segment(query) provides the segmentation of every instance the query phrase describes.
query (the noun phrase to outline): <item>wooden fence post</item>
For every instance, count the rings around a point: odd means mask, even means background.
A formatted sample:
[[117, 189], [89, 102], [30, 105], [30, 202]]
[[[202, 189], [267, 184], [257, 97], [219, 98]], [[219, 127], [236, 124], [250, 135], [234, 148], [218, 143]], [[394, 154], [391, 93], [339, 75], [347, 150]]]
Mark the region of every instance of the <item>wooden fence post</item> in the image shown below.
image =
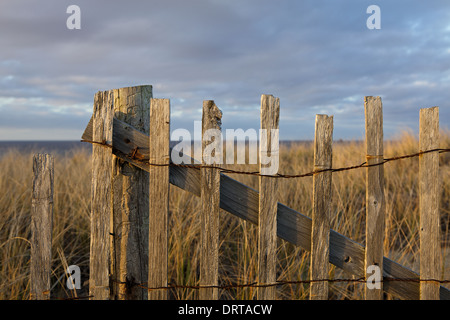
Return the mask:
[[[112, 211], [112, 191], [111, 184], [112, 150], [97, 144], [93, 144], [92, 149], [92, 178], [91, 201], [91, 228], [90, 251], [90, 266], [89, 289], [90, 295], [92, 300], [108, 300], [110, 297], [110, 281], [109, 277], [110, 273], [110, 222]], [[92, 121], [92, 135], [93, 141], [102, 142], [111, 145], [112, 141], [113, 97], [113, 91], [105, 91], [96, 93], [94, 100], [94, 107]]]
[[[311, 244], [311, 280], [328, 279], [330, 220], [330, 216], [332, 193], [331, 187], [332, 179], [332, 171], [327, 171], [314, 174], [313, 179], [313, 206], [312, 221]], [[333, 116], [321, 115], [316, 115], [314, 150], [314, 171], [318, 171], [332, 168], [332, 146], [333, 124]], [[312, 282], [310, 288], [310, 300], [324, 300], [328, 299], [328, 282], [324, 281]]]
[[52, 235], [53, 213], [54, 160], [53, 156], [48, 154], [36, 154], [33, 159], [33, 184], [32, 197], [31, 220], [31, 259], [30, 266], [31, 300], [46, 300], [50, 299], [50, 283], [52, 252]]
[[[372, 268], [368, 269], [371, 266], [379, 267], [381, 280], [383, 275], [383, 250], [385, 218], [384, 176], [384, 168], [382, 164], [377, 166], [368, 167], [366, 171], [366, 237], [365, 260], [365, 271], [366, 279], [372, 276], [373, 272]], [[365, 96], [365, 103], [366, 148], [366, 160], [368, 165], [380, 164], [383, 160], [383, 126], [382, 103], [380, 97]], [[365, 296], [367, 300], [383, 300], [383, 284], [381, 281], [377, 289], [378, 283], [374, 283], [374, 287], [365, 286]]]
[[[277, 242], [277, 207], [278, 203], [277, 190], [277, 179], [265, 176], [259, 176], [259, 206], [258, 229], [259, 234], [258, 251], [258, 280], [259, 284], [274, 283], [276, 280]], [[279, 120], [280, 100], [270, 95], [262, 95], [261, 100], [261, 123], [260, 152], [260, 172], [263, 173], [265, 168], [270, 167], [273, 163], [265, 164], [263, 160], [269, 156], [276, 160], [278, 165], [279, 148], [278, 141], [276, 143], [276, 150], [272, 149], [273, 138], [272, 131], [277, 132], [279, 128]], [[257, 288], [257, 298], [261, 300], [272, 300], [276, 298], [276, 288], [275, 286]], [[275, 139], [279, 138], [278, 133]]]
[[[148, 287], [167, 287], [168, 283], [168, 226], [169, 204], [169, 173], [170, 153], [169, 149], [170, 137], [170, 101], [167, 99], [151, 99], [150, 108], [150, 124], [149, 163], [163, 166], [150, 166], [149, 177], [149, 256]], [[168, 295], [166, 288], [159, 290], [148, 290], [148, 300], [163, 300], [167, 299]]]
[[[201, 188], [202, 216], [200, 274], [200, 284], [204, 286], [218, 286], [219, 243], [219, 223], [220, 201], [220, 173], [219, 169], [213, 168], [224, 161], [223, 160], [221, 130], [221, 123], [222, 113], [213, 101], [203, 101], [202, 129], [202, 164], [212, 168], [201, 168]], [[200, 300], [218, 300], [218, 288], [208, 288], [206, 289], [201, 289], [199, 295]]]
[[[131, 165], [112, 154], [112, 149], [95, 143], [93, 147], [91, 237], [90, 292], [92, 299], [147, 299], [147, 290], [141, 287], [131, 285], [135, 283], [146, 283], [148, 276], [147, 268], [148, 264], [148, 186], [149, 182], [148, 173]], [[114, 131], [113, 127], [114, 117], [148, 134], [149, 130], [149, 107], [152, 90], [152, 86], [140, 86], [112, 90], [96, 93], [94, 100], [94, 110], [92, 120], [92, 137], [95, 142], [102, 143], [114, 148], [113, 139]], [[134, 148], [132, 156], [139, 155], [139, 150]], [[132, 141], [124, 137], [124, 141]]]
[[[111, 276], [113, 280], [112, 287], [112, 299], [129, 300], [146, 300], [148, 296], [148, 290], [132, 284], [148, 283], [148, 276], [149, 204], [149, 173], [113, 155], [112, 192], [113, 196], [112, 207], [112, 222], [111, 252], [112, 272]], [[150, 100], [152, 96], [152, 86], [144, 85], [145, 86], [127, 87], [113, 90], [114, 94], [114, 102], [113, 109], [114, 117], [149, 135], [150, 109]], [[133, 146], [133, 152], [128, 156], [139, 157], [140, 151]], [[127, 140], [126, 134], [122, 139]]]
[[[441, 265], [440, 232], [439, 195], [440, 195], [439, 156], [438, 151], [419, 155], [419, 188], [420, 198], [419, 202], [420, 214], [420, 279], [433, 279], [440, 280]], [[419, 148], [421, 152], [439, 148], [439, 107], [420, 109], [420, 129]], [[439, 282], [428, 281], [420, 282], [420, 300], [438, 300], [440, 297], [439, 293], [440, 287]]]

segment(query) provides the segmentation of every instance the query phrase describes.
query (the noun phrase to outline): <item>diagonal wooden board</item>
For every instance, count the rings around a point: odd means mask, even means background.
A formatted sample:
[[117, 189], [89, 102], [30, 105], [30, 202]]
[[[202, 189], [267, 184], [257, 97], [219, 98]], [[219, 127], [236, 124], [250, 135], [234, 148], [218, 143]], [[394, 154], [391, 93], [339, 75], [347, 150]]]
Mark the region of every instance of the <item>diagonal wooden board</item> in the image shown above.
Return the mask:
[[[258, 219], [259, 193], [253, 189], [221, 173], [220, 208], [238, 217], [257, 225]], [[131, 126], [115, 118], [113, 122], [113, 153], [119, 157], [146, 171], [151, 171], [151, 166], [145, 162], [149, 160], [149, 136], [137, 130]], [[330, 253], [329, 262], [360, 279], [365, 277], [364, 266], [365, 251], [364, 246], [331, 229], [330, 236]], [[310, 218], [278, 202], [277, 223], [277, 232], [279, 237], [309, 251], [311, 247], [311, 229], [312, 223]], [[416, 281], [386, 281], [383, 285], [384, 291], [400, 298], [405, 299], [418, 300], [420, 296], [419, 274], [403, 266], [388, 258], [384, 257], [383, 262], [383, 276], [398, 279], [412, 279]], [[197, 196], [200, 196], [200, 171], [193, 168], [170, 166], [170, 183]], [[92, 141], [92, 118], [82, 136], [83, 140]], [[450, 300], [450, 289], [440, 286], [440, 299], [445, 300]], [[141, 161], [137, 161], [130, 157], [132, 154]]]

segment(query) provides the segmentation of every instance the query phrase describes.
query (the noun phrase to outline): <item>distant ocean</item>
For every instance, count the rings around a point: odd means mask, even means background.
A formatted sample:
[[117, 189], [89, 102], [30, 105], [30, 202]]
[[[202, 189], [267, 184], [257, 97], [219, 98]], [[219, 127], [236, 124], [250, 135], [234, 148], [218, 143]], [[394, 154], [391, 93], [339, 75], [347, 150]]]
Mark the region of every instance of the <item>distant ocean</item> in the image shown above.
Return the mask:
[[[90, 143], [78, 141], [0, 141], [0, 156], [5, 152], [10, 149], [15, 149], [20, 152], [25, 151], [31, 151], [37, 153], [48, 153], [63, 154], [68, 151], [79, 149], [83, 149], [87, 151], [92, 151], [92, 146]], [[313, 141], [299, 140], [287, 140], [279, 142], [281, 146], [289, 147], [300, 144], [312, 145]], [[332, 142], [335, 144], [347, 143], [358, 142], [356, 141], [348, 141], [338, 140]], [[178, 141], [171, 141], [170, 146], [173, 147], [179, 143]]]
[[[15, 149], [18, 151], [29, 151], [45, 153], [64, 153], [71, 150], [76, 149], [84, 149], [89, 151], [92, 150], [92, 146], [90, 143], [77, 141], [0, 141], [0, 155], [6, 151], [10, 149]], [[280, 141], [280, 145], [290, 147], [292, 144], [305, 143], [309, 144], [312, 141]], [[179, 142], [175, 141], [171, 141], [171, 147], [175, 146]]]
[[[67, 152], [75, 150], [84, 150], [88, 152], [92, 152], [92, 146], [90, 143], [77, 141], [0, 141], [0, 157], [5, 154], [9, 150], [14, 149], [20, 152], [47, 153], [57, 155], [63, 155]], [[280, 146], [289, 147], [300, 144], [312, 145], [312, 141], [299, 140], [297, 141], [280, 141]], [[173, 147], [179, 143], [178, 141], [172, 141], [169, 146]], [[336, 141], [333, 143], [344, 143], [347, 141]]]
[[29, 152], [42, 153], [59, 154], [63, 154], [68, 151], [76, 149], [84, 149], [88, 151], [92, 150], [91, 144], [85, 142], [75, 141], [0, 141], [0, 156], [9, 150], [14, 149], [20, 152]]

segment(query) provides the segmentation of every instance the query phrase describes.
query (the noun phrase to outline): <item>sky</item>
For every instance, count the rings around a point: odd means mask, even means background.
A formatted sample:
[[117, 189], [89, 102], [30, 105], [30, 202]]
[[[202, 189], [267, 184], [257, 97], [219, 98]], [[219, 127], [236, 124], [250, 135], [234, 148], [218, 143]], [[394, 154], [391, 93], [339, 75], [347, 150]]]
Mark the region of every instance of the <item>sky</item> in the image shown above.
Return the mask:
[[[440, 128], [450, 128], [450, 1], [386, 0], [287, 0], [283, 1], [251, 0], [166, 0], [162, 1], [50, 0], [1, 0], [0, 5], [0, 140], [79, 140], [91, 116], [94, 96], [97, 91], [148, 84], [153, 86], [153, 97], [171, 99], [171, 130], [182, 128], [193, 130], [195, 121], [201, 121], [202, 100], [213, 100], [223, 113], [222, 129], [259, 129], [261, 94], [272, 94], [280, 99], [280, 140], [313, 140], [315, 114], [334, 115], [334, 139], [364, 139], [364, 96], [380, 96], [383, 101], [384, 138], [395, 138], [405, 131], [418, 133], [420, 108], [440, 106]], [[72, 4], [80, 8], [80, 29], [67, 29], [67, 21], [71, 15], [66, 9]], [[366, 13], [370, 4], [380, 7], [379, 29], [368, 29], [367, 21], [374, 12]]]

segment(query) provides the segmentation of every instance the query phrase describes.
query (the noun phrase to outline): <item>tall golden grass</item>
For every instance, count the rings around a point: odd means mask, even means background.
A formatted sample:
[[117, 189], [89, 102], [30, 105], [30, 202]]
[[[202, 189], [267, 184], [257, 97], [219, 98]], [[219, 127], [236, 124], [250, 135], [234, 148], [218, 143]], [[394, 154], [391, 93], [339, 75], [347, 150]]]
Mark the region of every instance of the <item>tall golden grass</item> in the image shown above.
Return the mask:
[[[91, 164], [90, 153], [81, 148], [55, 157], [52, 293], [54, 298], [71, 298], [75, 294], [67, 289], [64, 271], [67, 265], [75, 264], [81, 267], [83, 287], [77, 294], [83, 296], [88, 294], [89, 262]], [[25, 153], [12, 149], [0, 156], [0, 299], [29, 299], [30, 221], [32, 164], [33, 149]], [[386, 208], [385, 255], [418, 272], [419, 251], [418, 172], [418, 158], [411, 158], [385, 164]], [[169, 278], [171, 283], [182, 285], [197, 285], [199, 278], [200, 199], [171, 185], [170, 200]], [[257, 231], [255, 226], [222, 211], [220, 218], [220, 285], [256, 282], [257, 262]], [[333, 174], [332, 228], [350, 238], [363, 244], [365, 240], [365, 168]], [[308, 280], [310, 256], [308, 252], [280, 239], [278, 243], [278, 280]], [[443, 265], [442, 274], [443, 279], [450, 279], [449, 239], [450, 195], [450, 153], [440, 155], [441, 166], [442, 190], [440, 203]], [[278, 197], [279, 201], [306, 215], [311, 216], [312, 190], [312, 177], [292, 179], [279, 179]], [[280, 152], [280, 173], [289, 174], [309, 172], [313, 167], [313, 149], [311, 144], [298, 143], [288, 147], [282, 146]], [[339, 167], [360, 164], [365, 158], [364, 144], [360, 142], [335, 142], [333, 148], [333, 167]], [[393, 140], [385, 142], [385, 156], [389, 157], [418, 152], [418, 140], [413, 134], [406, 133]], [[330, 283], [330, 299], [363, 299], [363, 284]], [[309, 286], [305, 284], [277, 286], [278, 299], [307, 299]], [[222, 299], [251, 299], [255, 297], [255, 288], [222, 289], [220, 293]], [[171, 299], [194, 299], [198, 297], [198, 290], [188, 289], [171, 290]], [[232, 177], [254, 188], [258, 188], [257, 177], [233, 174]], [[330, 277], [352, 278], [351, 276], [330, 265]], [[441, 132], [441, 147], [450, 147], [450, 132]], [[255, 170], [253, 166], [239, 165], [232, 168], [239, 170]]]

